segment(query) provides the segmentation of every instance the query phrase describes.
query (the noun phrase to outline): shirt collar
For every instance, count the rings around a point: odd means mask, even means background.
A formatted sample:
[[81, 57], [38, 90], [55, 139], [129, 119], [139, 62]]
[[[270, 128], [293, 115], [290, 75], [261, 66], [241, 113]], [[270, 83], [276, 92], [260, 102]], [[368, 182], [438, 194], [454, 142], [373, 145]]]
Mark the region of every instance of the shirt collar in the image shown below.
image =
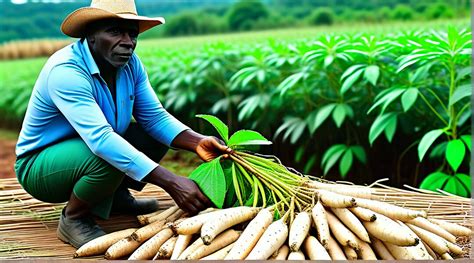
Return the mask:
[[82, 41], [78, 41], [81, 52], [86, 65], [89, 70], [91, 74], [91, 75], [96, 74], [100, 74], [100, 71], [90, 51], [87, 40], [85, 39]]

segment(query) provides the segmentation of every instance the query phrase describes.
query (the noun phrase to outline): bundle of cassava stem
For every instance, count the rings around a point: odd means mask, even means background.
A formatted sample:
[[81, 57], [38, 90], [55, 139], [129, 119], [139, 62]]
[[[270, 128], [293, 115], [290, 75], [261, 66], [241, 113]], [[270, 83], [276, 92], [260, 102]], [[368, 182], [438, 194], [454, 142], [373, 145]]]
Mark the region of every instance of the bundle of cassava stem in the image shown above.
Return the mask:
[[[259, 260], [271, 259], [286, 260], [349, 260], [360, 259], [365, 260], [388, 259], [451, 259], [459, 257], [466, 252], [456, 244], [456, 237], [471, 236], [472, 232], [469, 228], [442, 220], [428, 218], [425, 212], [413, 210], [382, 202], [329, 191], [330, 185], [312, 180], [310, 189], [314, 192], [311, 203], [298, 203], [294, 196], [288, 200], [288, 206], [282, 201], [265, 208], [241, 206], [222, 209], [208, 209], [194, 216], [190, 217], [175, 205], [164, 211], [138, 217], [146, 224], [138, 229], [129, 229], [111, 233], [91, 241], [77, 250], [74, 257], [80, 257], [104, 254], [106, 259], [118, 259], [125, 258], [137, 260], [158, 259], [185, 260], [242, 260], [246, 259]], [[348, 186], [347, 193], [355, 190]], [[339, 188], [338, 192], [345, 191]]]

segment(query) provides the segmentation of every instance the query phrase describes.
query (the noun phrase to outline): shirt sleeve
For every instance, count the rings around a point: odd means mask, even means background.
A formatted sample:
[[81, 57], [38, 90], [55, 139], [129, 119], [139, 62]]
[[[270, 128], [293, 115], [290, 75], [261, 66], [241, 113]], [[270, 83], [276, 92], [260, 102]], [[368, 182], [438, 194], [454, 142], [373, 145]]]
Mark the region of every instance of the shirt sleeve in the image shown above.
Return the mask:
[[190, 128], [182, 123], [166, 111], [160, 102], [151, 86], [146, 72], [141, 62], [135, 54], [133, 60], [136, 79], [135, 92], [135, 99], [133, 111], [133, 115], [137, 121], [144, 129], [148, 133], [155, 139], [164, 144], [170, 146], [175, 137], [182, 132]]
[[106, 161], [130, 177], [135, 180], [140, 181], [159, 165], [144, 154], [136, 149], [118, 134], [113, 129], [106, 119], [101, 109], [94, 98], [92, 84], [90, 78], [81, 70], [73, 65], [62, 65], [54, 67], [49, 75], [47, 84], [49, 96], [56, 106], [88, 146], [93, 153]]

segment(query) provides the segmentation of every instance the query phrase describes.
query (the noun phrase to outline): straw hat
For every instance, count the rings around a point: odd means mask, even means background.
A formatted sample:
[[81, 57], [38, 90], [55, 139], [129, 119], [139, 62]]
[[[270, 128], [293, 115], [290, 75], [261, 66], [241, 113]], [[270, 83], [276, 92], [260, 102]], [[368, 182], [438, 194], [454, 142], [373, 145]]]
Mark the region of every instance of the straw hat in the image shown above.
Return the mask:
[[135, 1], [133, 0], [92, 0], [90, 7], [80, 8], [74, 11], [65, 18], [61, 26], [61, 29], [63, 33], [69, 36], [79, 38], [85, 36], [85, 30], [90, 22], [102, 19], [115, 18], [125, 19], [138, 21], [139, 25], [139, 34], [155, 26], [166, 23], [164, 17], [156, 17], [152, 18], [138, 15], [136, 10]]

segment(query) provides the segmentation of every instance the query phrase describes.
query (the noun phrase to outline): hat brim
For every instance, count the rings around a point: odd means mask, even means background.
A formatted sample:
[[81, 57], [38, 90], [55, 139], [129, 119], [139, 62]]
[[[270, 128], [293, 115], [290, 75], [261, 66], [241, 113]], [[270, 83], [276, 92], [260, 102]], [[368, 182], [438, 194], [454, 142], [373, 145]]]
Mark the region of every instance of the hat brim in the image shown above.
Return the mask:
[[61, 26], [61, 31], [65, 34], [72, 37], [79, 38], [85, 37], [86, 28], [89, 23], [95, 21], [103, 19], [114, 18], [122, 19], [131, 20], [137, 21], [139, 25], [139, 34], [155, 26], [166, 23], [164, 17], [150, 17], [140, 16], [128, 13], [120, 14], [112, 13], [102, 9], [90, 7], [84, 7], [76, 10], [67, 16], [64, 20]]

